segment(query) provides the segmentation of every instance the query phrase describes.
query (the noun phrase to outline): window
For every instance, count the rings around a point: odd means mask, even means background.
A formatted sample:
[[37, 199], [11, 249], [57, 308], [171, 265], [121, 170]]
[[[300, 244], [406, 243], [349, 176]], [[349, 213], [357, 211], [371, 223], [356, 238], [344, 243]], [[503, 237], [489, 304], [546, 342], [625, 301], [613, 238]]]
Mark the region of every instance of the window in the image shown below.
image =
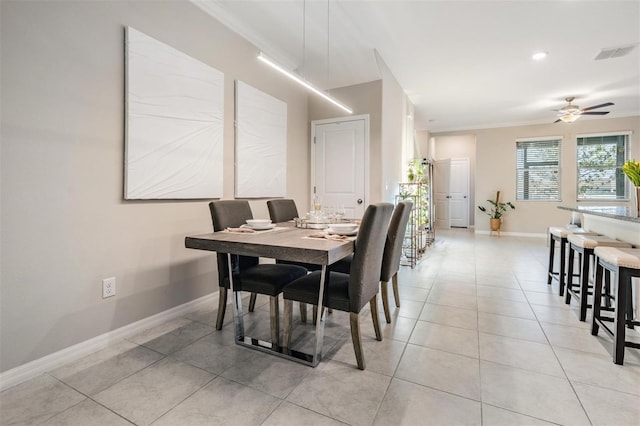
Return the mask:
[[540, 139], [527, 139], [517, 140], [516, 200], [560, 201], [560, 137]]
[[626, 195], [626, 179], [621, 169], [627, 156], [627, 149], [629, 134], [608, 134], [604, 135], [598, 135], [578, 136], [577, 141], [577, 200], [624, 200]]

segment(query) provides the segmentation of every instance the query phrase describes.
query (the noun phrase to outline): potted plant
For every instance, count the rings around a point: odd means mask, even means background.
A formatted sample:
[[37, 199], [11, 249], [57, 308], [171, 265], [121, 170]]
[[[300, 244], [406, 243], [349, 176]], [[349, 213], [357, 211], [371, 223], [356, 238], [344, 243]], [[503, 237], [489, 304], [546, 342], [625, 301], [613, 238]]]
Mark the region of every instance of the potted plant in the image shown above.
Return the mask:
[[495, 202], [494, 200], [486, 200], [492, 205], [488, 208], [484, 206], [478, 206], [479, 210], [486, 214], [490, 217], [490, 227], [491, 231], [496, 231], [499, 233], [501, 228], [502, 216], [507, 212], [509, 207], [512, 211], [516, 207], [510, 202], [500, 202], [500, 191], [497, 191]]
[[408, 175], [407, 175], [409, 182], [421, 182], [423, 178], [424, 166], [423, 159], [415, 158], [409, 162], [408, 167]]
[[636, 210], [640, 213], [640, 162], [636, 160], [629, 160], [625, 162], [622, 168], [623, 173], [627, 176], [633, 185], [634, 186], [636, 202]]

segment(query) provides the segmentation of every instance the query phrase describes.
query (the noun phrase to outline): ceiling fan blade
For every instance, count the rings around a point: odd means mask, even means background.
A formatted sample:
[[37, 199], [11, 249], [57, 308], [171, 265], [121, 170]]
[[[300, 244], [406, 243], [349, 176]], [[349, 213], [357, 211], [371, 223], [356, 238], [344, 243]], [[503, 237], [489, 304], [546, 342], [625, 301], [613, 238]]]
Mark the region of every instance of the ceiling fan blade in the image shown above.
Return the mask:
[[553, 122], [553, 124], [557, 123], [561, 121], [562, 120], [558, 119], [557, 120]]
[[594, 111], [590, 112], [583, 112], [579, 115], [605, 115], [609, 113], [609, 111]]
[[589, 107], [582, 109], [583, 112], [598, 108], [615, 105], [611, 102], [606, 102], [608, 103], [605, 103]]

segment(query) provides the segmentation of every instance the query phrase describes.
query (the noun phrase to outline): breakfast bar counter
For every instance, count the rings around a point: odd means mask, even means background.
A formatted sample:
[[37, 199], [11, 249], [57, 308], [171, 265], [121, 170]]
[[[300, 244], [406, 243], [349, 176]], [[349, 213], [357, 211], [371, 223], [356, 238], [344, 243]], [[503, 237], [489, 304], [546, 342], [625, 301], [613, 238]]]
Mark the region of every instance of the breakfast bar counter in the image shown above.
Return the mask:
[[637, 211], [632, 211], [632, 208], [621, 206], [580, 206], [574, 207], [558, 206], [559, 209], [575, 212], [582, 214], [582, 227], [590, 231], [593, 231], [640, 247], [640, 218]]

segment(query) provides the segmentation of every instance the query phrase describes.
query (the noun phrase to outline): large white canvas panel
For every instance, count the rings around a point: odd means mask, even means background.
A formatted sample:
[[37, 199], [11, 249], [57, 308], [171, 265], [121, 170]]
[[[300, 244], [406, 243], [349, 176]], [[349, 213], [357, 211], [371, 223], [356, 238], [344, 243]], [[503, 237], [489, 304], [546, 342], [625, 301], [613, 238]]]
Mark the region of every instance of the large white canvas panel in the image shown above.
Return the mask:
[[222, 197], [223, 125], [223, 109], [224, 77], [223, 73], [179, 51], [128, 26], [126, 32], [126, 108], [125, 199], [189, 199]]
[[235, 196], [239, 198], [282, 197], [286, 196], [287, 117], [287, 104], [241, 81], [236, 81], [236, 177]]

